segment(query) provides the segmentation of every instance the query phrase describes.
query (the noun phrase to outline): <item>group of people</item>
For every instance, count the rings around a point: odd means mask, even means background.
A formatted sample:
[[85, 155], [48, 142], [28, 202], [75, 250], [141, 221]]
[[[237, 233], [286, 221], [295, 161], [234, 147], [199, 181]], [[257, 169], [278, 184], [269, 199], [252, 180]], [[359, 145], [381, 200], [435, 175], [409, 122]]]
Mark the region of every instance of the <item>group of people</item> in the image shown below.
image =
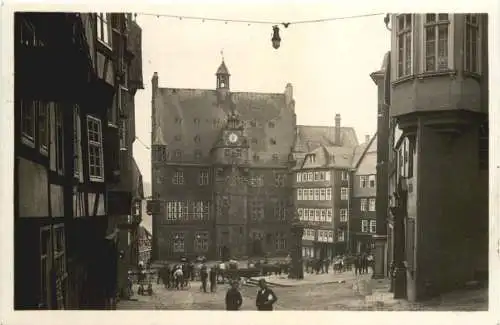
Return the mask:
[[193, 263], [181, 263], [174, 265], [167, 265], [161, 268], [158, 273], [157, 284], [159, 284], [161, 280], [166, 288], [180, 290], [189, 286], [189, 282], [199, 278], [201, 281], [201, 290], [204, 292], [208, 292], [207, 284], [210, 284], [209, 292], [213, 292], [216, 290], [218, 270], [214, 267], [209, 268], [203, 263], [197, 266]]
[[311, 274], [328, 273], [331, 265], [334, 273], [340, 272], [351, 271], [354, 266], [355, 275], [368, 273], [368, 269], [371, 267], [373, 270], [374, 258], [370, 253], [365, 252], [355, 255], [340, 255], [336, 257], [331, 260], [328, 258], [310, 258], [304, 260], [305, 271]]
[[[277, 297], [273, 291], [273, 290], [268, 287], [266, 281], [262, 278], [259, 282], [259, 290], [256, 297], [256, 306], [257, 310], [262, 311], [271, 311], [274, 309], [274, 305], [277, 300]], [[227, 292], [225, 298], [226, 310], [235, 311], [240, 309], [243, 303], [243, 299], [241, 294], [238, 288], [238, 281], [233, 281], [230, 288]]]

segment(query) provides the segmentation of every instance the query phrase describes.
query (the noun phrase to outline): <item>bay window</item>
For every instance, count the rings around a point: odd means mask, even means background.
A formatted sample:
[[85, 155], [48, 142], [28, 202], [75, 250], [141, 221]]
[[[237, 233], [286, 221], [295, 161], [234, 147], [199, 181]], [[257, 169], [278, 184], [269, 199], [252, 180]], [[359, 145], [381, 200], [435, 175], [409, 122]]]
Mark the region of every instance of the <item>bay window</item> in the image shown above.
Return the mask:
[[480, 41], [479, 14], [465, 14], [465, 37], [464, 44], [465, 42], [464, 59], [464, 70], [468, 72], [480, 74]]
[[396, 69], [398, 78], [410, 75], [412, 74], [413, 46], [413, 18], [412, 14], [401, 14], [397, 16], [396, 40], [397, 48], [397, 64]]
[[425, 14], [423, 26], [423, 39], [424, 43], [423, 50], [424, 52], [423, 57], [425, 61], [423, 65], [424, 72], [430, 72], [445, 71], [450, 69], [450, 61], [453, 57], [448, 54], [454, 52], [449, 50], [450, 42], [450, 23], [452, 15], [432, 13], [430, 14]]

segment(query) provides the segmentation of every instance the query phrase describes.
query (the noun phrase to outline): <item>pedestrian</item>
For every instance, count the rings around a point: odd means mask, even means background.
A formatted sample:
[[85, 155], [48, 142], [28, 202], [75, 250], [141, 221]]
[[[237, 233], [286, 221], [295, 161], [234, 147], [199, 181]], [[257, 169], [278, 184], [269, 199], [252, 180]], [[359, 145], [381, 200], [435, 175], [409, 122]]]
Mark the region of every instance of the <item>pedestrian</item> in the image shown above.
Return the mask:
[[175, 269], [174, 276], [175, 286], [177, 290], [180, 290], [183, 283], [183, 272], [181, 266], [177, 266], [176, 271]]
[[325, 260], [325, 269], [327, 274], [329, 273], [330, 261], [329, 257], [328, 259], [327, 257]]
[[200, 274], [202, 285], [201, 289], [206, 293], [207, 291], [207, 283], [208, 273], [207, 268], [205, 264], [201, 265]]
[[359, 254], [356, 258], [355, 256], [354, 264], [355, 270], [355, 275], [361, 274], [362, 270], [361, 268], [362, 264], [361, 256]]
[[215, 292], [216, 291], [217, 275], [216, 267], [214, 265], [210, 270], [209, 278], [210, 284], [210, 290], [211, 292]]
[[264, 278], [259, 280], [259, 285], [260, 289], [257, 294], [256, 301], [256, 306], [259, 311], [272, 311], [274, 303], [277, 301], [277, 297], [273, 291], [269, 288], [268, 287], [266, 282]]
[[225, 300], [226, 306], [226, 310], [230, 310], [234, 311], [239, 310], [242, 304], [242, 296], [238, 288], [238, 282], [234, 280], [231, 284], [231, 286], [228, 290], [226, 294]]

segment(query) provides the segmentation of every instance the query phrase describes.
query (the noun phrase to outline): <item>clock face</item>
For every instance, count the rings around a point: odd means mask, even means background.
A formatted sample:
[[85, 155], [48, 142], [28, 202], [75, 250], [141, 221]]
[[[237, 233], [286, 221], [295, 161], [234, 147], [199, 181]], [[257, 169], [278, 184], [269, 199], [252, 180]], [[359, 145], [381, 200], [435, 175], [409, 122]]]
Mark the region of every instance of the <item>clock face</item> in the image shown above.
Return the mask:
[[231, 143], [235, 143], [238, 139], [238, 135], [234, 133], [230, 133], [228, 138]]

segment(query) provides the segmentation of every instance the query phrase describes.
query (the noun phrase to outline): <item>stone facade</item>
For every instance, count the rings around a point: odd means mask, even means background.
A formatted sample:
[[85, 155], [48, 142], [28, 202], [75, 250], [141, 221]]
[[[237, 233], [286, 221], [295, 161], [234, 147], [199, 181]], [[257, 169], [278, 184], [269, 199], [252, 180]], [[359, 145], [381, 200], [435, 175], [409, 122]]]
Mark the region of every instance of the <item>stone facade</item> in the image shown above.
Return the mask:
[[283, 94], [231, 92], [229, 87], [230, 75], [223, 61], [216, 74], [216, 90], [162, 88], [158, 86], [158, 74], [154, 75], [152, 81], [153, 130], [152, 134], [153, 228], [153, 259], [165, 260], [188, 256], [203, 255], [210, 258], [257, 256], [287, 256], [291, 242], [290, 225], [294, 212], [292, 183], [295, 178], [291, 168], [301, 165], [306, 153], [335, 144], [335, 134], [343, 142], [353, 147], [358, 144], [353, 128], [304, 126], [296, 124], [292, 84], [288, 84]]

